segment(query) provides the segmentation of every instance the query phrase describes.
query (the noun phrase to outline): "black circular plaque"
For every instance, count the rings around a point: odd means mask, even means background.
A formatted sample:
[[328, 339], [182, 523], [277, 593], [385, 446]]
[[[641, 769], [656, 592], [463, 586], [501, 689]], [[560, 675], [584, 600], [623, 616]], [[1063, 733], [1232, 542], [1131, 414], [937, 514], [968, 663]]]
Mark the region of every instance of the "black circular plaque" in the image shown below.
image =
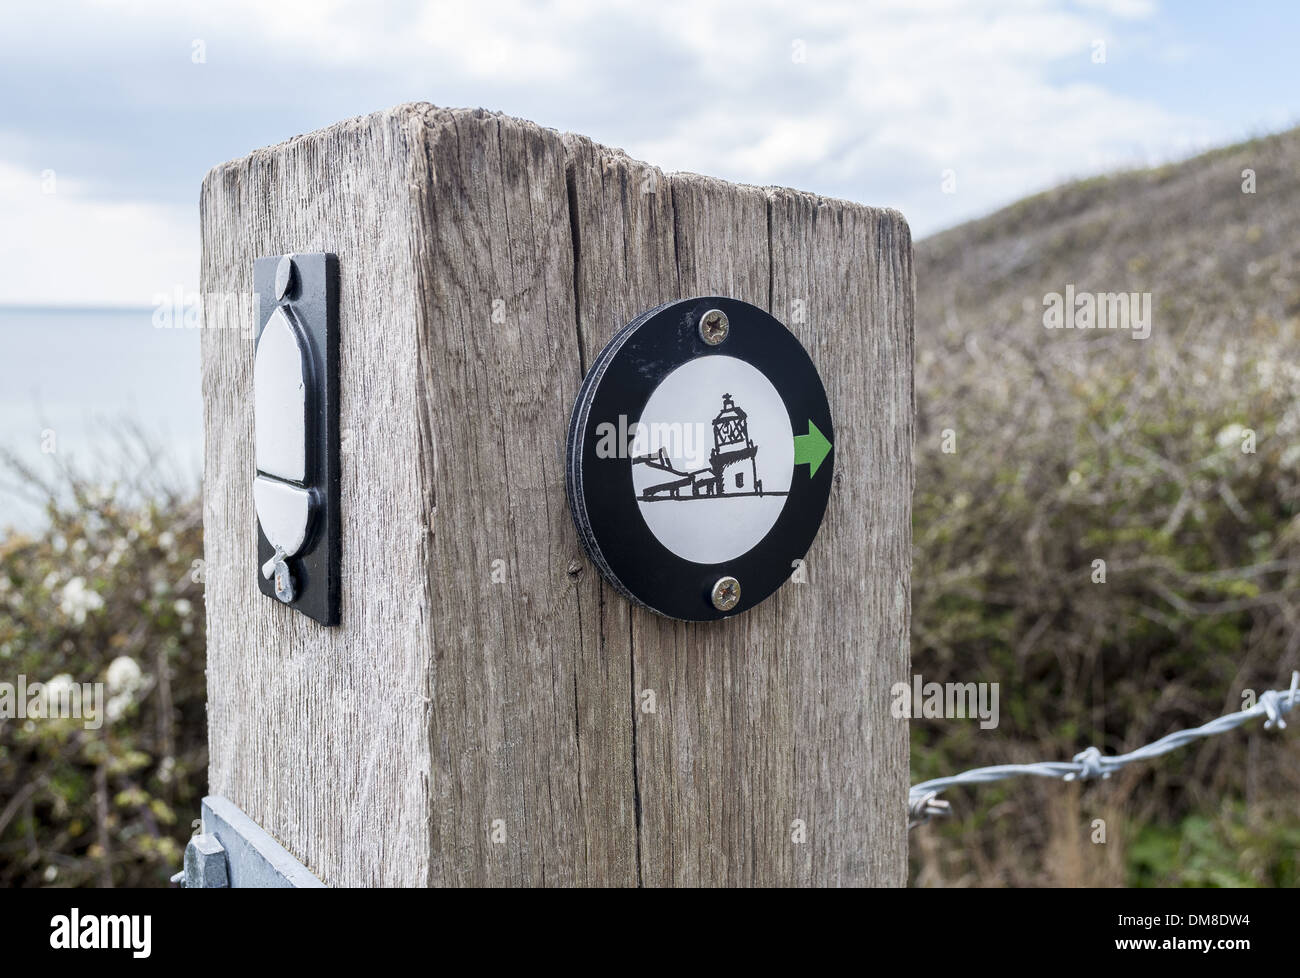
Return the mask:
[[736, 299], [714, 296], [670, 302], [645, 312], [618, 332], [596, 359], [580, 389], [569, 427], [566, 469], [569, 504], [579, 536], [590, 559], [619, 593], [663, 615], [681, 620], [713, 620], [743, 613], [776, 591], [805, 556], [821, 525], [832, 485], [834, 432], [825, 390], [814, 364], [793, 333], [764, 310]]

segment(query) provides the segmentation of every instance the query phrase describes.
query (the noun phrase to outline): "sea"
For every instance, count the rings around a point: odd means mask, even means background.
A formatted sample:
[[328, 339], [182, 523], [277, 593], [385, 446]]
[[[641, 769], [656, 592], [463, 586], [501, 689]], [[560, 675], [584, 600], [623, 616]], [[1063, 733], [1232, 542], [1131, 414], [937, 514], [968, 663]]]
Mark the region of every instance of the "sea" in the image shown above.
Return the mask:
[[[0, 306], [0, 456], [11, 455], [40, 475], [56, 478], [60, 464], [68, 464], [98, 480], [130, 475], [130, 463], [120, 448], [122, 436], [136, 430], [159, 451], [166, 480], [180, 488], [200, 488], [203, 443], [199, 328], [155, 328], [153, 308], [123, 309]], [[26, 498], [31, 487], [19, 483], [0, 457], [0, 539], [10, 530], [36, 532], [47, 522], [41, 507]]]

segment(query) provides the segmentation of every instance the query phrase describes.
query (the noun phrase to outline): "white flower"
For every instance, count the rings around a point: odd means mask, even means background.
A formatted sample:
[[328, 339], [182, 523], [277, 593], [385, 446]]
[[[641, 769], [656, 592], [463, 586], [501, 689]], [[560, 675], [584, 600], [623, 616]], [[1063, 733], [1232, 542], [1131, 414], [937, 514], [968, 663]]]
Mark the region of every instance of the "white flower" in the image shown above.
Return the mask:
[[133, 690], [139, 685], [142, 674], [140, 667], [132, 657], [123, 655], [116, 658], [111, 662], [107, 670], [107, 680], [110, 690], [115, 693]]
[[61, 610], [79, 625], [84, 623], [88, 612], [101, 609], [104, 605], [103, 598], [97, 593], [86, 588], [85, 580], [79, 576], [71, 579], [63, 589], [60, 605]]
[[106, 711], [109, 722], [116, 722], [124, 716], [127, 709], [131, 704], [131, 697], [127, 694], [122, 694], [110, 697], [106, 704]]
[[75, 684], [70, 674], [58, 674], [45, 684], [44, 689], [46, 704], [46, 716], [56, 716], [60, 702], [71, 702], [71, 692]]
[[183, 617], [189, 615], [192, 610], [192, 603], [187, 599], [181, 598], [174, 601], [174, 608], [177, 614]]
[[165, 550], [171, 550], [175, 543], [175, 535], [170, 531], [166, 531], [159, 535], [158, 541], [159, 546]]
[[129, 544], [127, 540], [119, 537], [114, 543], [106, 559], [107, 566], [112, 567], [116, 566], [121, 559], [126, 553], [129, 548]]
[[1242, 435], [1245, 430], [1241, 424], [1234, 423], [1226, 426], [1216, 435], [1216, 441], [1219, 446], [1225, 448], [1234, 446], [1240, 443]]

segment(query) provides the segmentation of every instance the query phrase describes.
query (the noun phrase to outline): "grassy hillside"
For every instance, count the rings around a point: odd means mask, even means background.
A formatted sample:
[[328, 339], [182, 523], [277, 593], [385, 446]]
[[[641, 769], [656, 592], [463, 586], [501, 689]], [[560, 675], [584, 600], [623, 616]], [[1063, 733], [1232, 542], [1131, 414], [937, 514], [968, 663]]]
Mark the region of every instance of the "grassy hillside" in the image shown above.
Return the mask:
[[[1117, 752], [1243, 706], [1243, 691], [1280, 686], [1300, 660], [1300, 142], [1300, 129], [1167, 166], [1069, 184], [917, 244], [917, 409], [913, 668], [928, 680], [1001, 683], [1001, 726], [991, 731], [964, 720], [917, 721], [913, 736], [913, 774], [918, 780], [985, 763], [1068, 758], [1088, 745]], [[1197, 746], [1099, 784], [1016, 783], [948, 793], [957, 817], [912, 832], [913, 882], [920, 884], [1296, 884], [1300, 742], [1290, 731], [1269, 735], [1256, 727]], [[1123, 330], [1048, 330], [1043, 324], [1045, 295], [1075, 291], [1151, 293], [1151, 332], [1144, 341]], [[1255, 193], [1243, 193], [1243, 170], [1254, 170]], [[1095, 819], [1105, 820], [1105, 844], [1094, 843]]]

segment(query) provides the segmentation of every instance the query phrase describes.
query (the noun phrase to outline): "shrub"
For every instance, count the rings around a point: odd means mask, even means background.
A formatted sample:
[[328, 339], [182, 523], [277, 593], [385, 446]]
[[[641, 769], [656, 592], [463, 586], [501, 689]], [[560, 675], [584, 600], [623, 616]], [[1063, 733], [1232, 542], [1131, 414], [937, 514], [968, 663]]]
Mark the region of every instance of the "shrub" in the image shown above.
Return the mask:
[[[64, 465], [49, 480], [10, 457], [7, 467], [21, 490], [41, 496], [49, 527], [36, 535], [11, 532], [0, 542], [0, 682], [54, 683], [103, 683], [103, 725], [91, 730], [83, 719], [0, 719], [0, 886], [159, 886], [179, 869], [206, 780], [206, 743], [201, 518], [197, 494], [175, 491], [150, 477], [117, 478], [105, 486]], [[155, 473], [157, 460], [138, 437], [122, 439], [122, 469]]]

